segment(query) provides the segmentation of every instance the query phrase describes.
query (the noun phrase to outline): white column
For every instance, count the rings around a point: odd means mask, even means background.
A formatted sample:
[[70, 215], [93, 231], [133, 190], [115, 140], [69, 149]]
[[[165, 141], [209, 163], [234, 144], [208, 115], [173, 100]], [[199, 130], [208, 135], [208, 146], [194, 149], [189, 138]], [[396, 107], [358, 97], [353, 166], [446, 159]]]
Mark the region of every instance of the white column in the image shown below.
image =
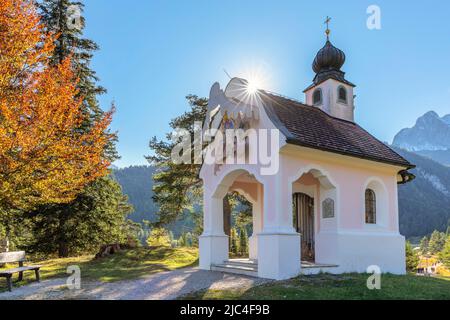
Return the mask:
[[214, 197], [211, 195], [204, 192], [204, 230], [199, 239], [199, 263], [200, 269], [206, 270], [210, 270], [212, 264], [220, 264], [228, 259], [228, 236], [225, 235], [223, 227], [223, 198]]
[[279, 280], [291, 278], [299, 274], [301, 266], [300, 259], [300, 235], [296, 233], [293, 227], [292, 210], [292, 191], [287, 178], [282, 178], [281, 172], [272, 178], [270, 182], [264, 185], [264, 200], [263, 229], [258, 235], [258, 276], [261, 277]]

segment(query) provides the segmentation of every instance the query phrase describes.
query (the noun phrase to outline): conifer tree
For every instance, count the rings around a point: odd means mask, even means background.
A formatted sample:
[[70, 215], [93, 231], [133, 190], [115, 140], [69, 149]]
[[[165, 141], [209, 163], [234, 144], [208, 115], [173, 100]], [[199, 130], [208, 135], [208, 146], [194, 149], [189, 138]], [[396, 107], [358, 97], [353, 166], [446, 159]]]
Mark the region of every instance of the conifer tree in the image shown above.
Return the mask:
[[[154, 193], [153, 200], [159, 207], [157, 214], [159, 220], [154, 223], [155, 226], [166, 225], [174, 222], [182, 218], [185, 212], [189, 212], [194, 213], [193, 206], [202, 202], [202, 192], [203, 188], [202, 181], [199, 177], [199, 172], [201, 165], [193, 163], [191, 164], [176, 164], [172, 162], [171, 155], [173, 148], [180, 141], [172, 141], [172, 133], [168, 133], [165, 139], [159, 140], [155, 137], [152, 138], [149, 145], [154, 154], [147, 156], [148, 163], [159, 168], [153, 176], [155, 184], [153, 188]], [[188, 95], [186, 98], [191, 109], [170, 121], [170, 126], [173, 130], [178, 129], [185, 129], [189, 131], [192, 137], [191, 141], [194, 141], [194, 122], [203, 122], [206, 116], [208, 100], [194, 95]], [[230, 235], [231, 222], [231, 203], [234, 197], [231, 193], [223, 198], [224, 231], [226, 235]], [[202, 212], [195, 212], [193, 219], [196, 224], [195, 234], [198, 235], [202, 227]], [[198, 243], [196, 238], [193, 243]]]
[[230, 233], [230, 252], [233, 254], [237, 255], [239, 252], [239, 241], [237, 231], [235, 228], [231, 228]]
[[193, 246], [193, 242], [192, 235], [190, 232], [187, 232], [185, 235], [185, 242], [187, 247], [191, 247]]
[[13, 233], [11, 222], [16, 215], [26, 210], [31, 210], [42, 204], [70, 202], [91, 182], [107, 174], [108, 160], [103, 156], [103, 152], [111, 137], [106, 131], [111, 119], [111, 112], [104, 113], [91, 122], [89, 128], [81, 130], [86, 116], [81, 110], [82, 102], [78, 93], [78, 81], [72, 66], [72, 57], [68, 56], [54, 64], [50, 59], [59, 34], [50, 34], [45, 31], [33, 1], [27, 0], [1, 0], [0, 5], [0, 177], [0, 223], [4, 226], [6, 238]]
[[446, 241], [442, 250], [439, 255], [439, 258], [442, 263], [448, 268], [450, 268], [450, 235], [447, 235]]
[[184, 234], [181, 234], [178, 240], [178, 246], [180, 247], [184, 247], [186, 246], [185, 241], [185, 239]]
[[432, 254], [437, 254], [443, 249], [446, 239], [446, 237], [445, 233], [442, 233], [436, 230], [432, 233], [432, 234], [429, 241], [429, 252]]
[[240, 254], [243, 256], [247, 254], [248, 254], [248, 236], [246, 228], [241, 228], [239, 234], [239, 240]]
[[426, 236], [422, 238], [420, 242], [420, 249], [422, 254], [426, 254], [428, 253], [428, 249], [429, 243], [428, 236], [427, 238]]
[[132, 209], [128, 202], [127, 197], [123, 195], [120, 185], [108, 177], [103, 177], [94, 181], [78, 196], [76, 201], [67, 204], [45, 205], [27, 214], [32, 221], [33, 243], [29, 246], [29, 251], [49, 254], [58, 253], [59, 257], [66, 257], [86, 253], [95, 253], [102, 244], [128, 244], [131, 237], [137, 236], [129, 232], [132, 226], [127, 222], [126, 217]]
[[[165, 140], [159, 140], [155, 137], [151, 140], [149, 145], [154, 153], [146, 158], [150, 164], [156, 166], [158, 169], [153, 178], [155, 182], [153, 189], [154, 193], [153, 200], [158, 204], [159, 208], [157, 214], [159, 219], [156, 224], [166, 225], [173, 222], [182, 217], [185, 211], [190, 209], [194, 201], [201, 201], [202, 182], [199, 176], [200, 165], [196, 164], [176, 164], [172, 162], [171, 155], [172, 150], [177, 142], [172, 141], [172, 135], [168, 133]], [[207, 100], [192, 95], [187, 97], [188, 102], [190, 106], [190, 110], [179, 116], [173, 119], [170, 123], [171, 129], [181, 128], [189, 130], [193, 137], [194, 133], [194, 121], [204, 121], [207, 109]]]
[[[84, 124], [85, 128], [89, 128], [95, 120], [101, 118], [104, 113], [98, 101], [98, 96], [106, 93], [106, 89], [98, 84], [98, 78], [95, 71], [90, 66], [93, 57], [93, 53], [99, 49], [98, 45], [93, 41], [83, 37], [83, 33], [85, 26], [85, 19], [82, 14], [84, 9], [84, 4], [78, 1], [66, 0], [42, 0], [39, 4], [40, 13], [42, 22], [45, 24], [47, 32], [59, 35], [54, 44], [54, 50], [50, 57], [51, 63], [56, 65], [61, 63], [66, 57], [71, 57], [73, 69], [79, 80], [78, 87], [79, 92], [78, 97], [82, 99], [82, 110], [86, 117]], [[118, 137], [113, 133], [114, 139], [105, 147], [105, 156], [111, 161], [115, 160], [119, 157], [114, 147]]]
[[[78, 78], [78, 94], [77, 98], [81, 100], [81, 110], [85, 117], [78, 130], [82, 131], [89, 131], [93, 124], [105, 114], [98, 101], [98, 95], [104, 94], [106, 90], [98, 84], [98, 79], [95, 72], [90, 65], [93, 54], [99, 48], [94, 41], [83, 37], [83, 31], [85, 27], [85, 20], [82, 15], [84, 6], [81, 2], [69, 0], [42, 0], [39, 5], [41, 17], [47, 32], [59, 35], [53, 44], [54, 48], [50, 56], [51, 63], [56, 65], [68, 57], [71, 57], [72, 68]], [[104, 199], [95, 196], [91, 197], [86, 192], [91, 192], [95, 195], [107, 195], [111, 193], [119, 197], [118, 192], [122, 192], [120, 186], [112, 177], [108, 176], [109, 181], [107, 183], [103, 180], [93, 183], [79, 196], [71, 203], [41, 207], [39, 213], [33, 213], [42, 217], [35, 217], [33, 221], [41, 221], [40, 226], [44, 228], [55, 224], [54, 216], [58, 216], [62, 212], [73, 215], [69, 220], [73, 220], [83, 216], [72, 210], [76, 208], [86, 208], [86, 211], [90, 211], [93, 219], [102, 217], [98, 208], [105, 204]], [[104, 146], [101, 156], [111, 162], [119, 158], [115, 146], [117, 135], [112, 133], [106, 128], [102, 133], [111, 138]], [[58, 250], [60, 256], [66, 256], [70, 250], [65, 249], [63, 244]], [[115, 213], [118, 218], [123, 220], [123, 211], [119, 210]], [[63, 218], [56, 230], [60, 230], [66, 225]], [[110, 229], [101, 229], [98, 231], [110, 232]], [[101, 238], [108, 239], [108, 235], [104, 234]], [[103, 188], [97, 191], [93, 188]], [[108, 207], [103, 209], [108, 212]], [[50, 221], [45, 222], [46, 218]], [[50, 232], [51, 228], [46, 232]]]
[[406, 265], [406, 270], [412, 272], [416, 270], [419, 263], [420, 259], [417, 253], [414, 251], [412, 246], [410, 242], [408, 241], [407, 240], [405, 245]]

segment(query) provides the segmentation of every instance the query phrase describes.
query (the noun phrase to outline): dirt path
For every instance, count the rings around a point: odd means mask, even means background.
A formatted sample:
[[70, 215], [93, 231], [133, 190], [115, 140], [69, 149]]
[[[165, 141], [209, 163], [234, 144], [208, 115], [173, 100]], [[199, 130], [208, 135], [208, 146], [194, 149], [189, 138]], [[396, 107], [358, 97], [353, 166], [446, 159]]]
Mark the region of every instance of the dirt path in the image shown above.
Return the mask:
[[158, 273], [134, 280], [121, 281], [109, 283], [105, 283], [94, 281], [88, 281], [82, 282], [80, 290], [69, 290], [65, 284], [66, 279], [53, 279], [44, 281], [13, 289], [13, 292], [8, 292], [0, 293], [0, 300], [11, 299], [25, 299], [29, 300], [48, 299], [52, 300], [69, 299], [129, 300], [170, 300], [189, 293], [208, 288], [217, 289], [240, 288], [248, 288], [268, 282], [268, 280], [237, 275], [226, 274], [217, 272], [199, 270], [198, 268], [187, 268], [173, 271]]

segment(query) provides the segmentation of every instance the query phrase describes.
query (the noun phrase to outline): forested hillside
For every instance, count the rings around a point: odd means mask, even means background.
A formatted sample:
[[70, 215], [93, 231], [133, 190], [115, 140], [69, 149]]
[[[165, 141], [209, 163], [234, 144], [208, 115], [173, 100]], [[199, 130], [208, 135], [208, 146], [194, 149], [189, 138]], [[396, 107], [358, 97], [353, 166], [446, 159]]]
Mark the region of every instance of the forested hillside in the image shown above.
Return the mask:
[[430, 159], [398, 148], [395, 150], [418, 167], [410, 171], [416, 175], [416, 179], [412, 182], [399, 187], [400, 232], [407, 237], [421, 236], [428, 235], [435, 230], [445, 231], [450, 221], [450, 168], [445, 166]]
[[152, 200], [153, 193], [152, 189], [153, 185], [153, 181], [152, 176], [155, 170], [153, 167], [147, 166], [133, 166], [114, 170], [113, 171], [113, 175], [122, 187], [123, 193], [127, 195], [131, 204], [133, 205], [134, 209], [133, 213], [128, 217], [132, 220], [141, 223], [143, 220], [154, 221], [157, 209]]

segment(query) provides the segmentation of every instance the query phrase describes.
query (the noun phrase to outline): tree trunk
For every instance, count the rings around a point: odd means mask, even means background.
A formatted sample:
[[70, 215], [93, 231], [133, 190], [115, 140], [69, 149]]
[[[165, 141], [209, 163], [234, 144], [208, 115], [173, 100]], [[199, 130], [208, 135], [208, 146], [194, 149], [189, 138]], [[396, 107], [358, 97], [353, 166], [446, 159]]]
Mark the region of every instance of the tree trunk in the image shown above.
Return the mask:
[[4, 250], [5, 252], [9, 252], [10, 250], [10, 242], [11, 232], [9, 224], [7, 224], [6, 229], [6, 233], [4, 243]]
[[62, 242], [60, 242], [58, 247], [58, 254], [59, 258], [65, 258], [69, 256], [69, 252], [68, 245], [66, 243]]
[[10, 238], [8, 234], [7, 234], [4, 241], [4, 250], [5, 252], [9, 252], [10, 248]]
[[231, 208], [228, 195], [226, 195], [223, 200], [223, 208], [224, 228], [224, 232], [226, 235], [230, 236], [231, 232]]
[[69, 256], [69, 247], [67, 239], [64, 230], [66, 229], [65, 226], [67, 218], [66, 214], [67, 214], [66, 210], [68, 209], [64, 207], [60, 210], [58, 217], [59, 228], [58, 233], [59, 231], [58, 248], [58, 256], [61, 258], [65, 258]]

